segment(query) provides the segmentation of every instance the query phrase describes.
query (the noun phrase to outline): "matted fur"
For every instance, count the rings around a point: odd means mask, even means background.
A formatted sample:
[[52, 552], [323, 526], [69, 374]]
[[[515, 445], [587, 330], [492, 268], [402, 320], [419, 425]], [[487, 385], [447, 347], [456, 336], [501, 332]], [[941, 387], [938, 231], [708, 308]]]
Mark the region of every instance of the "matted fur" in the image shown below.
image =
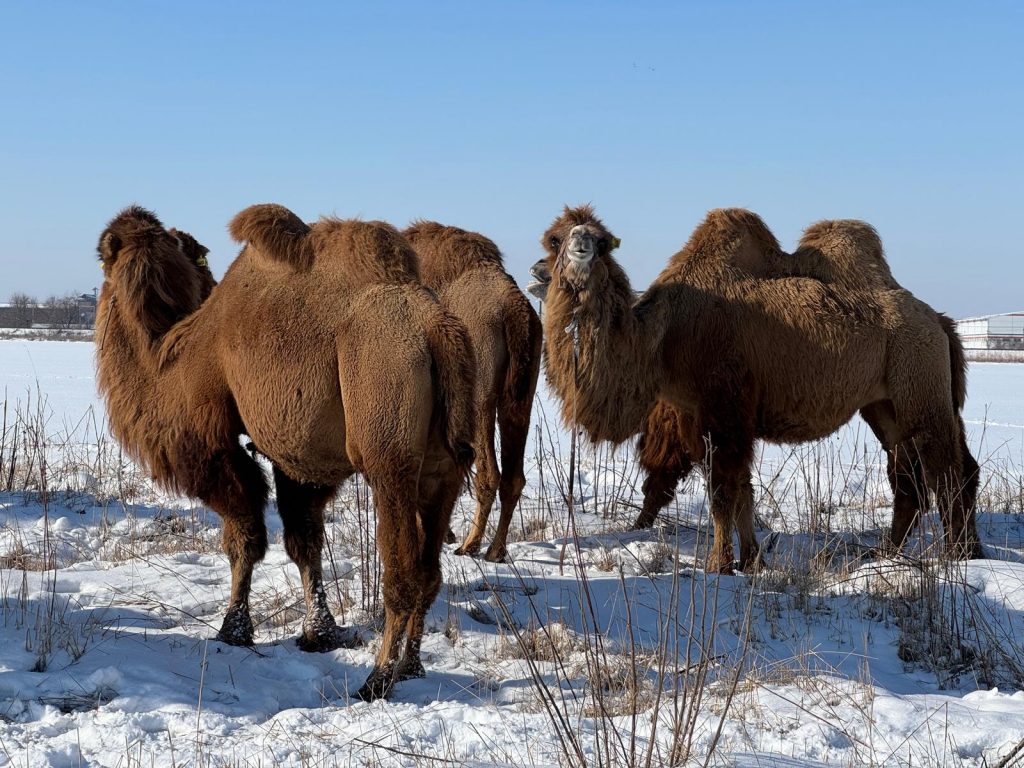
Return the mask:
[[[299, 645], [311, 651], [337, 647], [339, 631], [327, 606], [322, 577], [323, 509], [339, 484], [356, 471], [363, 472], [373, 490], [378, 517], [378, 544], [384, 564], [385, 631], [376, 666], [358, 695], [368, 699], [387, 694], [397, 679], [422, 674], [419, 646], [423, 617], [440, 588], [440, 551], [453, 505], [473, 457], [473, 354], [465, 328], [416, 282], [369, 282], [363, 274], [358, 291], [339, 276], [337, 265], [353, 261], [333, 235], [314, 240], [309, 233], [265, 234], [283, 222], [298, 220], [264, 205], [261, 216], [235, 217], [236, 230], [279, 252], [281, 247], [311, 254], [301, 269], [286, 267], [249, 243], [202, 305], [197, 264], [185, 254], [184, 238], [165, 232], [151, 213], [133, 207], [114, 218], [99, 240], [106, 273], [98, 310], [98, 376], [114, 434], [161, 486], [202, 499], [224, 519], [224, 547], [232, 566], [232, 593], [219, 638], [233, 644], [251, 644], [254, 633], [247, 603], [253, 567], [264, 555], [267, 537], [262, 515], [268, 491], [262, 470], [238, 442], [243, 433], [272, 464], [287, 552], [298, 563], [308, 606]], [[379, 236], [359, 240], [371, 248], [400, 236], [390, 227]], [[392, 258], [386, 248], [377, 254], [384, 263]], [[183, 318], [168, 326], [167, 315]], [[333, 266], [318, 272], [319, 261]]]
[[[641, 431], [659, 399], [693, 421], [692, 435], [708, 436], [707, 458], [716, 536], [708, 567], [731, 568], [733, 520], [740, 531], [741, 566], [751, 565], [756, 557], [750, 476], [754, 439], [797, 443], [830, 434], [860, 409], [890, 455], [890, 476], [896, 490], [899, 478], [911, 472], [918, 498], [924, 483], [937, 495], [951, 552], [962, 557], [980, 552], [975, 528], [971, 472], [976, 465], [967, 452], [958, 411], [959, 372], [963, 369], [941, 316], [903, 290], [848, 290], [818, 279], [743, 275], [743, 270], [709, 288], [707, 282], [750, 236], [774, 248], [747, 216], [729, 218], [714, 212], [646, 293], [636, 302], [623, 272], [606, 251], [599, 250], [583, 283], [563, 280], [562, 241], [588, 211], [568, 208], [545, 233], [546, 265], [552, 277], [545, 320], [548, 377], [563, 401], [563, 417], [582, 425], [592, 438], [619, 442]], [[898, 547], [916, 522], [917, 504], [904, 482], [898, 493], [891, 538]], [[574, 339], [562, 329], [577, 326], [578, 357], [574, 352]], [[678, 420], [671, 429], [685, 433], [690, 428]], [[649, 454], [656, 458], [660, 448], [652, 442]], [[589, 225], [606, 232], [596, 217]], [[716, 259], [714, 243], [725, 244]]]
[[[484, 557], [494, 562], [505, 558], [508, 527], [526, 481], [523, 466], [531, 410], [540, 365], [542, 332], [538, 316], [513, 279], [505, 272], [499, 248], [484, 235], [421, 219], [403, 231], [419, 257], [422, 282], [437, 293], [443, 305], [466, 324], [476, 355], [476, 433], [475, 437], [477, 513], [458, 554], [478, 553], [493, 501], [500, 496], [501, 510], [497, 531]], [[501, 444], [501, 470], [495, 453], [495, 422], [497, 418]]]

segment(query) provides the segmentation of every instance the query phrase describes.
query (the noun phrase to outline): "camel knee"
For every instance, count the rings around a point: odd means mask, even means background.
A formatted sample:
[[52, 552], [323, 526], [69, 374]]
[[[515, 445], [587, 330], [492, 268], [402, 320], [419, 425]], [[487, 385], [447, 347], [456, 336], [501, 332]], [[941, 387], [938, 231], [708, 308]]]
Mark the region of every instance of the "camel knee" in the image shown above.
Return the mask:
[[418, 572], [395, 574], [385, 570], [382, 587], [384, 603], [387, 610], [396, 616], [406, 616], [420, 605], [422, 590], [421, 581]]
[[256, 563], [264, 558], [268, 544], [267, 532], [262, 518], [246, 520], [225, 518], [222, 536], [222, 549], [232, 563], [243, 563], [251, 565]]
[[521, 472], [514, 474], [502, 474], [500, 482], [500, 496], [503, 506], [518, 501], [526, 484], [525, 476]]
[[493, 500], [497, 492], [501, 479], [500, 475], [497, 469], [490, 465], [482, 465], [477, 468], [475, 483], [475, 489], [478, 499], [488, 499]]

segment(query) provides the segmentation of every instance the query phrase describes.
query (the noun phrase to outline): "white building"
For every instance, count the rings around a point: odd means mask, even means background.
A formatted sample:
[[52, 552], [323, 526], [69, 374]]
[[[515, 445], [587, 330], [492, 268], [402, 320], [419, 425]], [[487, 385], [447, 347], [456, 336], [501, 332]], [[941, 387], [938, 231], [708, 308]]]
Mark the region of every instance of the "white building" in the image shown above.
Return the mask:
[[1024, 311], [970, 318], [957, 321], [957, 330], [966, 349], [985, 350], [1024, 350]]

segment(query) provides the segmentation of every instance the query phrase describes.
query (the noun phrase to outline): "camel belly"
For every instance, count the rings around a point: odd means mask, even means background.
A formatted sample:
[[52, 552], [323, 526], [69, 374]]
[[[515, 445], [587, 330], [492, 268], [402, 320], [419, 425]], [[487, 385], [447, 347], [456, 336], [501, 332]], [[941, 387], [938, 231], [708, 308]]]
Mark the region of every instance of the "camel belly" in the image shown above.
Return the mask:
[[259, 452], [295, 481], [326, 485], [338, 485], [354, 471], [345, 448], [345, 422], [334, 354], [311, 354], [306, 350], [297, 349], [286, 357], [287, 365], [274, 366], [241, 353], [228, 370], [230, 386], [244, 427]]

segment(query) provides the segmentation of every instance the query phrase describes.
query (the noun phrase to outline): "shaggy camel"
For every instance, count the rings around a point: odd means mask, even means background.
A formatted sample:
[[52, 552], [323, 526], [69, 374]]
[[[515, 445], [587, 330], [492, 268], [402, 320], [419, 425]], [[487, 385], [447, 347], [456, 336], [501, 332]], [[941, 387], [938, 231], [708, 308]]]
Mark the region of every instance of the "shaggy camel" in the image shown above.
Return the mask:
[[[500, 494], [501, 513], [495, 536], [483, 558], [496, 563], [506, 558], [506, 540], [511, 519], [525, 485], [523, 468], [533, 398], [535, 393], [541, 358], [542, 330], [537, 313], [504, 268], [500, 249], [484, 235], [429, 221], [416, 221], [403, 232], [419, 255], [421, 281], [437, 294], [443, 306], [466, 323], [476, 356], [475, 449], [477, 511], [469, 531], [456, 554], [477, 555], [495, 497]], [[495, 454], [495, 423], [497, 418], [501, 444], [501, 470]]]
[[[736, 279], [805, 276], [833, 284], [838, 290], [883, 292], [903, 291], [889, 269], [878, 233], [869, 224], [854, 220], [819, 221], [806, 229], [793, 255], [783, 253], [774, 239], [761, 238], [763, 259], [758, 260], [753, 252], [738, 254], [727, 248], [719, 250], [719, 257], [732, 259], [732, 274], [719, 273], [720, 279]], [[687, 476], [694, 464], [703, 464], [707, 444], [696, 430], [694, 419], [660, 400], [648, 415], [638, 442], [638, 458], [645, 475], [643, 508], [634, 525], [638, 528], [651, 527], [661, 509], [671, 501], [679, 481]], [[919, 457], [905, 450], [901, 452], [888, 444], [878, 423], [868, 423], [886, 451], [888, 476], [894, 497], [894, 510], [889, 545], [899, 549], [928, 505], [928, 492]], [[961, 417], [966, 391], [964, 352], [953, 320], [939, 313], [938, 318], [949, 340], [954, 403], [962, 437], [963, 487], [961, 491], [965, 506], [973, 509], [979, 481], [979, 468], [967, 446]], [[889, 293], [888, 300], [901, 300], [910, 294]], [[706, 283], [704, 287], [714, 291], [714, 284]]]
[[384, 564], [385, 627], [375, 666], [357, 695], [365, 700], [388, 695], [395, 681], [425, 674], [419, 657], [424, 615], [441, 587], [440, 551], [453, 506], [472, 459], [473, 354], [465, 328], [418, 283], [413, 252], [397, 231], [383, 224], [325, 219], [309, 226], [281, 206], [262, 205], [243, 210], [229, 225], [233, 237], [247, 245], [203, 304], [201, 266], [187, 256], [189, 241], [168, 232], [151, 212], [132, 206], [115, 217], [101, 235], [99, 249], [105, 277], [99, 304], [98, 376], [115, 436], [162, 487], [204, 500], [224, 520], [223, 545], [233, 572], [230, 601], [218, 638], [231, 645], [253, 644], [249, 599], [253, 566], [265, 555], [267, 536], [263, 515], [269, 487], [260, 467], [238, 442], [243, 433], [272, 464], [286, 551], [300, 568], [307, 610], [298, 644], [305, 650], [329, 650], [346, 640], [328, 608], [322, 573], [323, 509], [340, 484], [355, 472], [363, 472], [375, 496], [378, 547]]
[[[592, 439], [620, 442], [643, 430], [658, 399], [678, 412], [660, 433], [663, 446], [677, 444], [670, 436], [679, 434], [683, 450], [664, 450], [659, 460], [685, 473], [694, 459], [706, 465], [716, 537], [706, 566], [723, 572], [731, 569], [733, 521], [740, 532], [740, 568], [752, 566], [757, 557], [750, 472], [754, 441], [801, 442], [829, 435], [859, 410], [890, 455], [890, 476], [897, 502], [891, 538], [897, 546], [906, 539], [929, 487], [936, 495], [951, 555], [966, 557], [980, 554], [973, 509], [977, 465], [967, 452], [959, 410], [964, 400], [965, 374], [962, 352], [949, 320], [901, 289], [852, 288], [811, 277], [756, 277], [743, 274], [751, 267], [778, 273], [774, 260], [786, 258], [768, 229], [755, 214], [735, 209], [712, 211], [643, 296], [637, 301], [621, 268], [610, 256], [613, 237], [588, 206], [563, 211], [541, 239], [549, 255], [534, 267], [538, 276], [550, 275], [545, 330], [548, 377], [563, 401], [563, 418], [570, 422], [573, 412]], [[843, 238], [824, 239], [828, 251]], [[572, 339], [562, 329], [575, 328]]]

